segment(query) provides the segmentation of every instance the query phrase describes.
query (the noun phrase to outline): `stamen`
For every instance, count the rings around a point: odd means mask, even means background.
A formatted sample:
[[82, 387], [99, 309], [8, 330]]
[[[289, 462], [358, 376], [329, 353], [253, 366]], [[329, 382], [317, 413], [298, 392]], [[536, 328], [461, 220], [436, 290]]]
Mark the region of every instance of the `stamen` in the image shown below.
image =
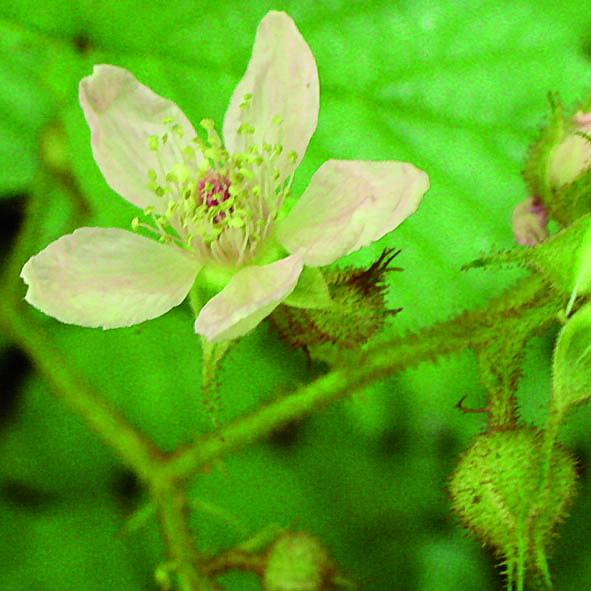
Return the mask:
[[[281, 144], [264, 141], [247, 143], [242, 153], [229, 155], [211, 119], [203, 119], [200, 124], [208, 139], [198, 136], [186, 138], [182, 126], [174, 122], [174, 117], [166, 117], [161, 120], [168, 130], [160, 136], [148, 136], [148, 143], [156, 158], [157, 166], [146, 171], [149, 189], [160, 198], [167, 199], [163, 204], [164, 213], [156, 216], [154, 207], [146, 208], [144, 214], [151, 217], [152, 225], [141, 223], [135, 217], [131, 223], [134, 231], [141, 227], [158, 235], [160, 240], [193, 252], [201, 258], [211, 258], [216, 264], [235, 267], [243, 265], [248, 258], [255, 255], [277, 216], [277, 210], [290, 190], [293, 174], [283, 177], [274, 162], [283, 151]], [[163, 149], [178, 155], [180, 162], [164, 167], [163, 160]], [[244, 118], [237, 132], [246, 136], [254, 134], [256, 128]], [[251, 107], [252, 94], [246, 94], [240, 107], [246, 117]], [[286, 158], [294, 165], [298, 155], [290, 151]], [[273, 125], [282, 125], [281, 117], [273, 117]]]

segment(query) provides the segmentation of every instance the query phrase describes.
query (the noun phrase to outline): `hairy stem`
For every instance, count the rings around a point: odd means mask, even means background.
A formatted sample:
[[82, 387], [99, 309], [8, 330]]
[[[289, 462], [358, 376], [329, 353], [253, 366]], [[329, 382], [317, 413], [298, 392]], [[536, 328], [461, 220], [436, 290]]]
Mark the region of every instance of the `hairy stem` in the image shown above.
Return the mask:
[[[182, 448], [173, 453], [164, 469], [171, 477], [183, 479], [188, 478], [218, 457], [260, 440], [293, 420], [312, 414], [315, 410], [354, 393], [373, 383], [426, 360], [433, 360], [440, 356], [459, 352], [468, 347], [475, 347], [495, 339], [504, 323], [514, 323], [515, 314], [508, 314], [499, 302], [504, 302], [514, 308], [516, 297], [508, 302], [504, 293], [490, 304], [498, 308], [494, 322], [490, 320], [488, 309], [482, 312], [476, 311], [465, 312], [447, 321], [433, 325], [418, 333], [385, 341], [360, 354], [357, 360], [333, 371], [298, 390], [228, 424], [214, 433], [204, 435], [189, 447]], [[513, 288], [524, 291], [528, 299], [538, 297], [540, 302], [537, 312], [540, 326], [551, 321], [560, 305], [553, 303], [543, 280], [537, 277], [529, 277]]]

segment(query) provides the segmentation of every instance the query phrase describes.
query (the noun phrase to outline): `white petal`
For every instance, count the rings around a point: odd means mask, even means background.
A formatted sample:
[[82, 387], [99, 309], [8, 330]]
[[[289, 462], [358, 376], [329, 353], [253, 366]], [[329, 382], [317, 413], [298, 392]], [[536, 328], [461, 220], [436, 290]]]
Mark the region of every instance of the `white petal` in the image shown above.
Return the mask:
[[[243, 152], [249, 142], [260, 145], [263, 141], [272, 145], [279, 143], [283, 146], [283, 152], [274, 162], [284, 176], [298, 165], [305, 153], [308, 143], [316, 128], [319, 108], [319, 84], [316, 64], [311, 51], [291, 18], [284, 12], [271, 11], [261, 21], [258, 27], [251, 57], [245, 74], [235, 89], [225, 116], [223, 131], [226, 146], [231, 153]], [[255, 133], [247, 136], [238, 135], [237, 131], [244, 119], [254, 126]], [[240, 105], [247, 93], [252, 94], [250, 111], [241, 110]], [[297, 155], [295, 165], [289, 162], [287, 153], [294, 150]], [[271, 123], [276, 115], [284, 122], [280, 125]]]
[[29, 287], [25, 298], [31, 305], [63, 322], [88, 327], [114, 328], [133, 325], [159, 316], [181, 303], [189, 291], [200, 268], [193, 258], [171, 247], [139, 235], [116, 228], [80, 228], [71, 234], [63, 236], [29, 259], [22, 269], [21, 276]]
[[302, 259], [297, 256], [290, 256], [263, 266], [248, 266], [237, 272], [222, 291], [210, 300], [201, 310], [195, 322], [195, 332], [204, 335], [210, 343], [234, 339], [247, 333], [254, 328], [267, 316], [294, 290], [303, 267]]
[[428, 175], [409, 163], [390, 161], [345, 161], [329, 160], [322, 165], [314, 175], [304, 193], [288, 215], [278, 223], [276, 236], [279, 243], [291, 253], [299, 253], [307, 266], [324, 266], [377, 240], [395, 228], [416, 210], [429, 185]]
[[[175, 103], [159, 96], [146, 86], [138, 82], [132, 74], [125, 69], [109, 65], [96, 65], [92, 75], [81, 80], [79, 87], [79, 99], [91, 131], [91, 142], [94, 158], [110, 187], [131, 203], [141, 208], [153, 205], [157, 213], [164, 213], [167, 203], [149, 188], [148, 170], [152, 168], [160, 175], [161, 169], [156, 152], [149, 148], [149, 137], [155, 135], [161, 137], [171, 127], [162, 123], [164, 118], [171, 116], [184, 132], [184, 145], [196, 135], [193, 126]], [[166, 173], [176, 164], [184, 163], [179, 145], [172, 138], [157, 152]]]

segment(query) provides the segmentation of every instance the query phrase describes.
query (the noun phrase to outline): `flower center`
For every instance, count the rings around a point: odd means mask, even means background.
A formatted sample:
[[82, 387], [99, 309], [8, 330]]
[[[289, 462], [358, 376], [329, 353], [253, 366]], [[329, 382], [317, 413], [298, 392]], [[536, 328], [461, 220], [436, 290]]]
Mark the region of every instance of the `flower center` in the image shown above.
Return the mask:
[[[277, 165], [276, 159], [282, 151], [282, 146], [278, 144], [272, 146], [264, 142], [246, 144], [245, 152], [230, 155], [225, 148], [211, 120], [203, 120], [200, 124], [207, 134], [207, 139], [197, 136], [186, 141], [182, 127], [167, 117], [162, 123], [169, 128], [163, 135], [148, 137], [150, 149], [156, 153], [158, 168], [147, 170], [148, 186], [157, 197], [157, 205], [146, 208], [143, 213], [151, 217], [155, 227], [135, 219], [131, 222], [134, 230], [142, 227], [158, 234], [161, 241], [192, 252], [201, 263], [234, 269], [248, 263], [263, 251], [263, 243], [270, 234], [282, 203], [290, 189], [296, 157], [295, 152], [287, 155], [292, 168]], [[238, 131], [246, 137], [254, 133], [254, 127], [244, 120]], [[249, 110], [251, 95], [246, 95], [241, 107], [246, 114]], [[274, 118], [273, 125], [281, 125], [281, 120]]]

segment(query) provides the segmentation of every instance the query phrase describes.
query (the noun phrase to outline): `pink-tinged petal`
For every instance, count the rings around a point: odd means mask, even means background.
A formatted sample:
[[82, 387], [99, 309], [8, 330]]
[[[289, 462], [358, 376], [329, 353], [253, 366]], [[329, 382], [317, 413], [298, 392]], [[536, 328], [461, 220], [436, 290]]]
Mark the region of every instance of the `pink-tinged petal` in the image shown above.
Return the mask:
[[409, 163], [390, 161], [347, 161], [329, 160], [323, 164], [313, 176], [307, 189], [287, 216], [277, 224], [277, 241], [292, 254], [299, 253], [307, 266], [324, 266], [377, 240], [395, 228], [416, 210], [429, 185], [428, 175]]
[[[248, 142], [260, 145], [263, 141], [272, 145], [281, 144], [284, 150], [274, 163], [283, 174], [294, 169], [294, 164], [289, 162], [287, 153], [294, 150], [297, 156], [295, 166], [301, 162], [310, 139], [316, 129], [319, 106], [319, 84], [316, 64], [311, 51], [291, 18], [284, 12], [271, 11], [261, 21], [258, 27], [251, 57], [245, 75], [235, 88], [224, 120], [223, 133], [226, 146], [231, 153], [243, 152]], [[236, 133], [244, 120], [256, 128], [254, 133], [245, 136]], [[240, 108], [246, 94], [252, 94], [250, 109], [244, 110]], [[271, 122], [276, 115], [282, 119], [281, 125]]]
[[161, 97], [135, 79], [133, 75], [125, 69], [110, 65], [96, 65], [91, 76], [83, 78], [79, 86], [79, 99], [91, 131], [91, 145], [95, 160], [109, 186], [132, 204], [142, 208], [153, 205], [157, 213], [164, 213], [168, 204], [147, 187], [150, 181], [147, 175], [149, 169], [154, 169], [160, 176], [161, 168], [158, 157], [167, 173], [175, 164], [184, 163], [178, 143], [172, 137], [156, 152], [150, 149], [149, 136], [161, 136], [170, 130], [170, 125], [163, 124], [163, 118], [172, 117], [184, 132], [185, 142], [196, 136], [193, 127], [181, 110], [171, 101]]
[[172, 247], [124, 230], [113, 228], [91, 228], [85, 227], [60, 238], [29, 259], [22, 269], [21, 276], [29, 287], [25, 298], [29, 303], [43, 312], [63, 322], [82, 326], [110, 328], [129, 326], [160, 316], [183, 301], [190, 289], [200, 267], [191, 257]]
[[195, 322], [195, 332], [206, 337], [209, 342], [218, 342], [234, 339], [247, 333], [254, 328], [267, 316], [294, 290], [303, 268], [302, 259], [297, 256], [290, 256], [263, 266], [253, 266], [245, 267], [236, 273], [222, 291], [210, 300], [201, 310]]
[[540, 200], [535, 197], [531, 197], [515, 205], [512, 217], [512, 224], [515, 240], [519, 244], [527, 246], [534, 246], [540, 242], [544, 241], [549, 235], [547, 228], [547, 214]]

